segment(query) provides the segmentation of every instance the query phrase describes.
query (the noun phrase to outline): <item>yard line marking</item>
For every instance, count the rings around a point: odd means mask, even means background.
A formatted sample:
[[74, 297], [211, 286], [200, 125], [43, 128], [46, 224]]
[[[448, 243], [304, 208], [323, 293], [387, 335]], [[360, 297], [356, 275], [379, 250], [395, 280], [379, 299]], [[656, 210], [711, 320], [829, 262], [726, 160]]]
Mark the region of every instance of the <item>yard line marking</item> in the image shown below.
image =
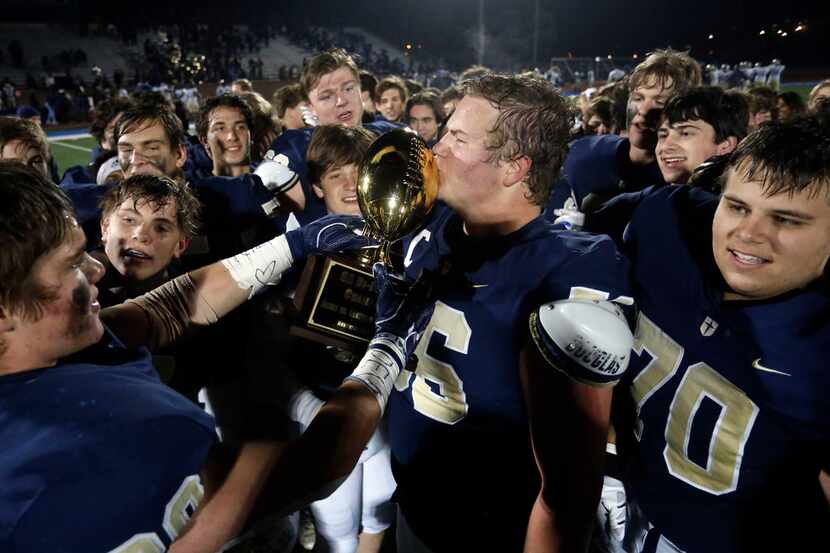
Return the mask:
[[56, 142], [51, 142], [51, 144], [82, 151], [87, 152], [91, 152], [92, 150], [91, 148], [87, 148], [71, 144], [68, 144], [61, 142], [54, 141]]

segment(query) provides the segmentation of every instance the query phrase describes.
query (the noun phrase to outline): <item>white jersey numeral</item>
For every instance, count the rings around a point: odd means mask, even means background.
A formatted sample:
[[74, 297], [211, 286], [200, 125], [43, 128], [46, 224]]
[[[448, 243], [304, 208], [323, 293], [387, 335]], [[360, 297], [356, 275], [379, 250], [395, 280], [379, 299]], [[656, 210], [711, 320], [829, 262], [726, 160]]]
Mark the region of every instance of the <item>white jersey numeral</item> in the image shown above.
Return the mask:
[[[174, 541], [190, 519], [190, 513], [196, 509], [204, 494], [203, 488], [198, 475], [192, 475], [185, 478], [180, 486], [166, 506], [162, 521], [162, 525], [170, 542]], [[155, 533], [141, 533], [135, 535], [121, 545], [110, 551], [109, 553], [163, 553], [166, 549], [160, 537]]]
[[[443, 347], [462, 354], [467, 355], [472, 332], [464, 313], [437, 300], [432, 317], [415, 351], [418, 361], [412, 386], [413, 405], [416, 410], [429, 418], [448, 424], [455, 424], [465, 418], [468, 408], [462, 382], [452, 365], [429, 355], [427, 349], [433, 335], [437, 333], [444, 337]], [[396, 383], [396, 389], [402, 391], [407, 388], [412, 373], [403, 370]]]

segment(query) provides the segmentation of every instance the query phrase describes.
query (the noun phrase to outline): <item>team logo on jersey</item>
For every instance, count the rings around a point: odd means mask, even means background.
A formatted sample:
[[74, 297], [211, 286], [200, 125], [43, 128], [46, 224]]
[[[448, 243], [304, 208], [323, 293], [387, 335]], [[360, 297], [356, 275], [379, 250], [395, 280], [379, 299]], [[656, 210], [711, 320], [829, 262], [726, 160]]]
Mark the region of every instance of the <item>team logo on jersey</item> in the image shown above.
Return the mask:
[[700, 327], [700, 331], [702, 336], [707, 337], [712, 336], [715, 332], [718, 327], [718, 323], [709, 317], [707, 316], [704, 320]]
[[754, 360], [752, 364], [753, 368], [761, 371], [780, 375], [785, 376], [791, 376], [791, 374], [785, 372], [770, 368], [765, 366], [760, 363], [761, 358], [759, 358]]

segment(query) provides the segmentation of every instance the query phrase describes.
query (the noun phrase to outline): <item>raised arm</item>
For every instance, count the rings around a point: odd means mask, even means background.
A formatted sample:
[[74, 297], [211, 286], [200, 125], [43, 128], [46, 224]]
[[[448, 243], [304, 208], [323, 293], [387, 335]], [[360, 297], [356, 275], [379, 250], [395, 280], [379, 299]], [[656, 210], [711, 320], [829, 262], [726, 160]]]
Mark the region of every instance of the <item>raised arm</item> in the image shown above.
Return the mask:
[[370, 241], [355, 232], [364, 225], [357, 216], [339, 216], [326, 217], [264, 243], [240, 254], [183, 275], [136, 299], [105, 309], [101, 316], [104, 321], [126, 345], [133, 347], [145, 345], [153, 349], [172, 343], [191, 325], [202, 326], [212, 324], [266, 286], [276, 284], [295, 261], [317, 252], [332, 252], [367, 247]]

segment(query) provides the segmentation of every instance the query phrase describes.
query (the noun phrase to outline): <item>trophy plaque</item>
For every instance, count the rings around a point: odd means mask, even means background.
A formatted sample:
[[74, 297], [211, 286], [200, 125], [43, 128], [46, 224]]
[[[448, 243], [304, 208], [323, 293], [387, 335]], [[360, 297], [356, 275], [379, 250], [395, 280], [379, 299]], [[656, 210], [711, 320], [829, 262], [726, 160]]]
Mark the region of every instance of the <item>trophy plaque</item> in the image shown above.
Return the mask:
[[390, 248], [392, 244], [418, 228], [425, 220], [437, 196], [438, 176], [434, 157], [424, 141], [411, 129], [395, 129], [377, 138], [371, 145], [360, 166], [357, 187], [358, 202], [366, 223], [365, 234], [380, 241], [380, 247], [358, 252], [347, 252], [334, 256], [310, 256], [295, 291], [294, 306], [297, 316], [290, 330], [291, 334], [340, 348], [354, 351], [364, 348], [374, 334], [375, 293], [373, 289], [372, 264], [379, 261], [391, 267]]
[[373, 279], [371, 267], [361, 263], [359, 259], [343, 256], [326, 256], [316, 255], [308, 258], [294, 295], [294, 304], [300, 324], [293, 325], [290, 330], [291, 334], [345, 349], [356, 349], [369, 342], [374, 333], [375, 294], [372, 289]]

